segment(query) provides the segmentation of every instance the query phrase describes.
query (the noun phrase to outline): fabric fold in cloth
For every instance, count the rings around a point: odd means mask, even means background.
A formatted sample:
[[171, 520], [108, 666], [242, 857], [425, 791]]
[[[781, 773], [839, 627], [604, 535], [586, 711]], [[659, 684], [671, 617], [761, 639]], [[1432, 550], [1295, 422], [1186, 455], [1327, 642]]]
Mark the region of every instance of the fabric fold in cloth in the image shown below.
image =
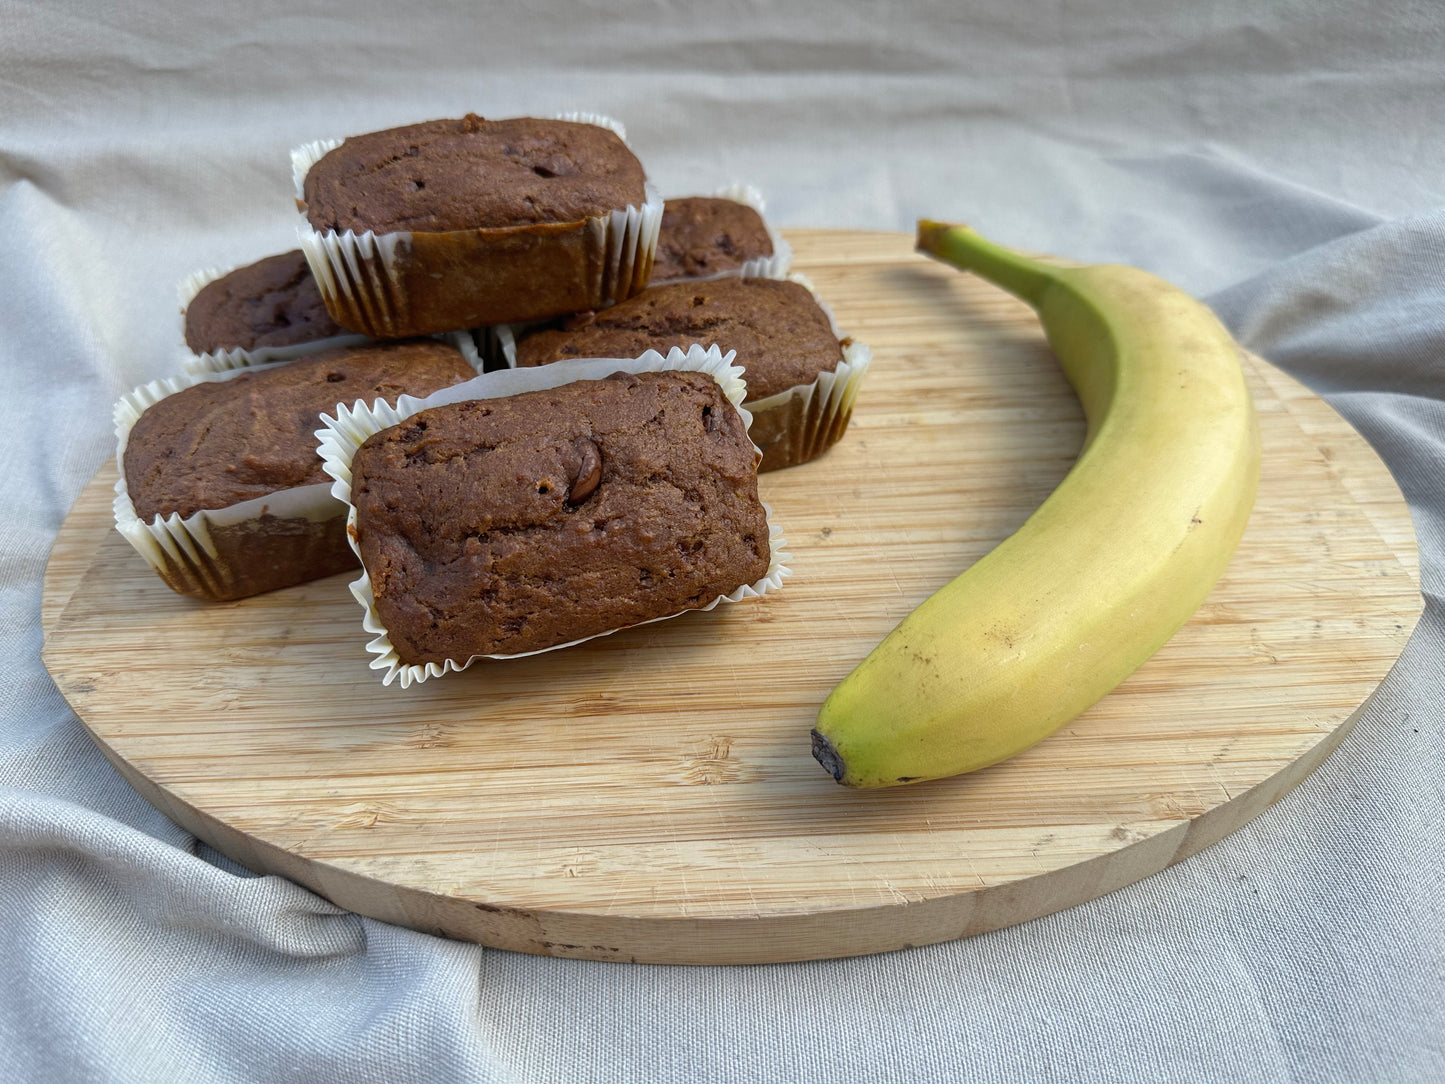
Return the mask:
[[1301, 252], [1269, 270], [1206, 298], [1242, 344], [1296, 377], [1330, 402], [1372, 445], [1391, 470], [1410, 505], [1422, 554], [1421, 580], [1426, 599], [1439, 605], [1443, 586], [1437, 556], [1445, 547], [1445, 348], [1445, 210], [1409, 219], [1376, 225]]
[[14, 1080], [309, 1080], [468, 1081], [498, 1079], [475, 1032], [480, 947], [440, 939], [350, 914], [280, 877], [251, 875], [191, 838], [161, 840], [81, 805], [8, 788], [0, 791], [0, 922], [12, 934], [0, 940], [0, 959], [9, 991], [24, 990], [26, 996], [0, 998], [0, 1041], [7, 1049], [6, 1073]]

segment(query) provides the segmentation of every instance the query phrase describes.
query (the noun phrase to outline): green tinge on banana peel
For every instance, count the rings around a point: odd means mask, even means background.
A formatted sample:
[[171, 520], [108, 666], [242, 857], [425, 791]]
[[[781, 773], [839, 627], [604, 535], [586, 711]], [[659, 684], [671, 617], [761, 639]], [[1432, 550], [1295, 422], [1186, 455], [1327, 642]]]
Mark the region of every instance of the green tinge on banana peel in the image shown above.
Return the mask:
[[862, 788], [884, 787], [961, 774], [1000, 762], [1039, 742], [1103, 697], [1155, 653], [1197, 610], [1230, 561], [1253, 507], [1260, 467], [1258, 424], [1233, 339], [1209, 309], [1158, 277], [1124, 266], [1056, 267], [987, 241], [965, 226], [919, 221], [918, 249], [981, 276], [1032, 305], [1088, 420], [1087, 438], [1075, 464], [1056, 489], [1017, 531], [915, 609], [834, 689], [820, 710], [813, 734], [813, 756], [843, 785]]

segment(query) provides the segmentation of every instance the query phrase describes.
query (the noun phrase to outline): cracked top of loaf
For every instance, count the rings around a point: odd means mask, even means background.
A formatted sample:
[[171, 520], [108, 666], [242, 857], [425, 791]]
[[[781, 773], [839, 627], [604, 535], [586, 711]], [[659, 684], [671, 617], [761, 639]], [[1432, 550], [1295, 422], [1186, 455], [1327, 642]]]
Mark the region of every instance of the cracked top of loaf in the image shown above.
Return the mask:
[[646, 179], [641, 163], [616, 133], [598, 124], [531, 118], [489, 120], [470, 114], [460, 119], [434, 120], [347, 138], [310, 167], [303, 186], [308, 223], [317, 231], [434, 232], [575, 222], [644, 203]]
[[535, 651], [707, 605], [719, 596], [765, 577], [770, 561], [769, 529], [756, 484], [757, 455], [740, 416], [709, 375], [690, 372], [651, 372], [569, 383], [557, 388], [429, 408], [367, 439], [352, 459], [352, 500], [357, 512], [357, 543], [371, 582], [376, 610], [400, 659], [411, 664]]

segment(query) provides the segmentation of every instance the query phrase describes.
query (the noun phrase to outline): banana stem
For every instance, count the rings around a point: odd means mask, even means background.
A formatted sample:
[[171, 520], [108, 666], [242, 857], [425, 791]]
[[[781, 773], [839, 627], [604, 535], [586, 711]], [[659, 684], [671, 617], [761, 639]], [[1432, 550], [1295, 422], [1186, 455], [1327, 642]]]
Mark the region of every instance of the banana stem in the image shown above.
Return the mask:
[[985, 239], [966, 225], [918, 220], [916, 249], [961, 269], [973, 271], [1032, 305], [1037, 305], [1044, 292], [1057, 280], [1058, 270]]

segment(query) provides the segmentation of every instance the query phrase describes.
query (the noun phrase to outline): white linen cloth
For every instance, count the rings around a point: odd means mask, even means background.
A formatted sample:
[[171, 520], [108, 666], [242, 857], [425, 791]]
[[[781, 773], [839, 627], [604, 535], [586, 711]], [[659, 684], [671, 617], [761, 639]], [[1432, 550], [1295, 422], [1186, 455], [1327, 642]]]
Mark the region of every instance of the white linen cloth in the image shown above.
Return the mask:
[[[265, 1], [246, 5], [0, 0], [0, 503], [0, 1051], [0, 1078], [26, 1082], [519, 1081], [1428, 1081], [1445, 1079], [1445, 610], [1445, 139], [1445, 12], [1429, 3], [874, 3], [533, 3], [529, 7]], [[49, 545], [77, 493], [112, 450], [109, 407], [121, 391], [176, 369], [175, 283], [194, 268], [241, 263], [294, 246], [286, 151], [302, 141], [471, 111], [500, 116], [575, 110], [615, 115], [665, 194], [688, 194], [743, 180], [763, 189], [775, 224], [912, 231], [916, 216], [969, 221], [1000, 241], [1086, 260], [1134, 262], [1208, 298], [1245, 344], [1319, 390], [1379, 449], [1409, 498], [1419, 534], [1427, 610], [1403, 659], [1343, 746], [1297, 790], [1246, 828], [1178, 866], [1088, 905], [970, 940], [857, 959], [755, 967], [630, 966], [546, 959], [449, 942], [349, 914], [279, 878], [253, 876], [190, 837], [141, 800], [98, 753], [40, 665], [39, 590]]]

